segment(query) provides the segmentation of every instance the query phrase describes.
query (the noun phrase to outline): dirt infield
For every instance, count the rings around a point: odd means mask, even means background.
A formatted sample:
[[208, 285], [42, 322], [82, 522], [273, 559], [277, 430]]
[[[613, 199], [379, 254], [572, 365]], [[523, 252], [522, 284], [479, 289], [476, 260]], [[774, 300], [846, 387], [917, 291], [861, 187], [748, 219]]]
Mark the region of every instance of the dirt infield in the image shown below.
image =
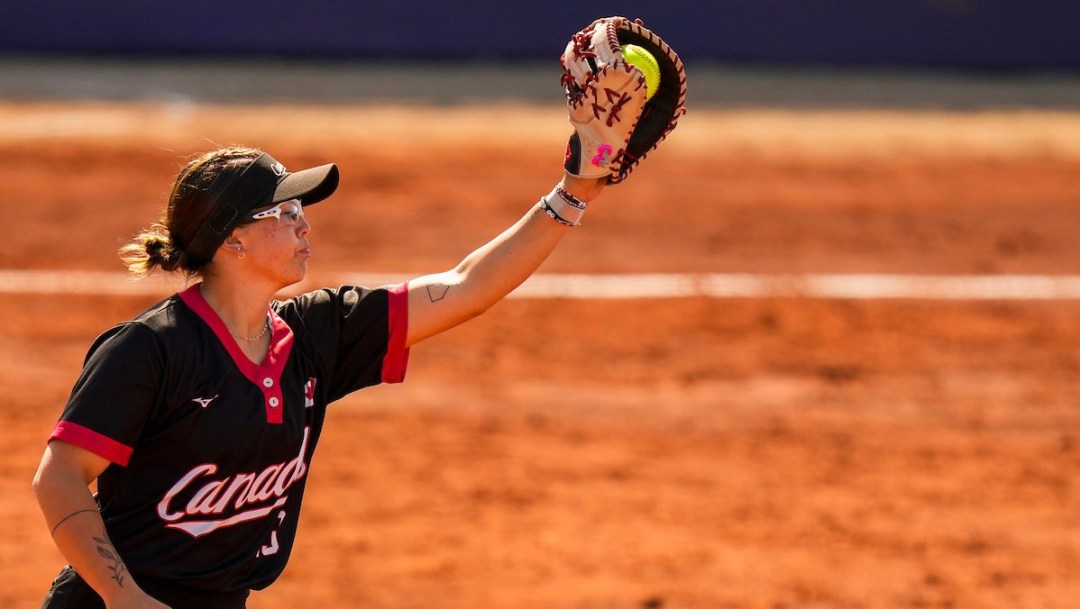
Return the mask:
[[[294, 558], [279, 583], [253, 597], [251, 607], [496, 608], [1068, 608], [1080, 595], [1080, 301], [1004, 302], [687, 298], [627, 300], [519, 300], [502, 302], [483, 317], [414, 348], [407, 383], [361, 391], [334, 405], [314, 463]], [[713, 272], [793, 273], [1074, 274], [1080, 271], [1080, 115], [1066, 112], [937, 112], [695, 111], [627, 184], [608, 191], [542, 270], [562, 273]], [[121, 270], [114, 251], [154, 218], [183, 157], [216, 144], [247, 143], [264, 147], [289, 166], [336, 161], [344, 181], [333, 201], [311, 209], [314, 279], [346, 271], [420, 273], [443, 270], [523, 213], [557, 179], [566, 129], [559, 107], [523, 105], [476, 107], [225, 106], [29, 102], [0, 104], [0, 197], [11, 219], [0, 269]], [[0, 342], [4, 464], [0, 470], [1, 606], [35, 607], [62, 563], [36, 508], [29, 484], [41, 450], [94, 335], [152, 303], [157, 297], [5, 295], [0, 301], [8, 335]]]

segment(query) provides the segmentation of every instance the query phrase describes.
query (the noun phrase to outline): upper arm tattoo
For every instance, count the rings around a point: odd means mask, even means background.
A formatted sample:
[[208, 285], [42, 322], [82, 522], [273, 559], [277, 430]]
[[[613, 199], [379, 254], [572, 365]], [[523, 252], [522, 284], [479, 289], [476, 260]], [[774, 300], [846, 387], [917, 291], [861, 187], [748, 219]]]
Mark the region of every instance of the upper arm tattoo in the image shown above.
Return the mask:
[[437, 302], [445, 298], [451, 286], [445, 284], [437, 283], [426, 286], [426, 291], [431, 302]]

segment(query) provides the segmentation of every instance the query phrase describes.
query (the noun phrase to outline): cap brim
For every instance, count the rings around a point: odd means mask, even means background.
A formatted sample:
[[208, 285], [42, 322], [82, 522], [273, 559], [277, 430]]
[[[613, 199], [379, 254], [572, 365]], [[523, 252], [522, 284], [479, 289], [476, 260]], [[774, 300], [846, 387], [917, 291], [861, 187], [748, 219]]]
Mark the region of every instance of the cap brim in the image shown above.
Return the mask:
[[339, 171], [335, 164], [328, 164], [287, 174], [278, 184], [274, 192], [272, 203], [277, 203], [293, 199], [299, 199], [305, 206], [320, 202], [331, 196], [335, 191], [339, 182]]

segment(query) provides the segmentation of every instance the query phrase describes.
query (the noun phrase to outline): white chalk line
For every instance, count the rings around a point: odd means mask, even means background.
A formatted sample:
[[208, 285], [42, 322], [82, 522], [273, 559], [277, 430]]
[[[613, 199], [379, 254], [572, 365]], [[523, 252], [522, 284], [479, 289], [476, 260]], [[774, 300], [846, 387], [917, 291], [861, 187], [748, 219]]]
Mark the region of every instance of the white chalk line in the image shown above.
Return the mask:
[[[959, 300], [1080, 300], [1080, 276], [1062, 275], [931, 275], [837, 274], [656, 273], [652, 274], [536, 274], [508, 296], [517, 299], [635, 299], [706, 298], [723, 299], [758, 298]], [[120, 272], [0, 270], [0, 294], [104, 295], [165, 296], [184, 287], [176, 278], [157, 275], [137, 282]], [[402, 282], [416, 275], [405, 273], [349, 273], [312, 280], [290, 289], [295, 292], [327, 285], [363, 285], [372, 287]]]

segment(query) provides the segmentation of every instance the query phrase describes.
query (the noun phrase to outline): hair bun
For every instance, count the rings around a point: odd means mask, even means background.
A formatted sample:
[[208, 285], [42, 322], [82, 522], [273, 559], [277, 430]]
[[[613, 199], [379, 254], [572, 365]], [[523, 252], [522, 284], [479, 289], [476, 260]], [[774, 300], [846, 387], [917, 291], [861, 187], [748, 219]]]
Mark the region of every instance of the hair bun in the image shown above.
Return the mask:
[[167, 263], [170, 257], [169, 252], [170, 241], [167, 237], [159, 234], [150, 234], [145, 237], [144, 248], [151, 262], [161, 264]]

